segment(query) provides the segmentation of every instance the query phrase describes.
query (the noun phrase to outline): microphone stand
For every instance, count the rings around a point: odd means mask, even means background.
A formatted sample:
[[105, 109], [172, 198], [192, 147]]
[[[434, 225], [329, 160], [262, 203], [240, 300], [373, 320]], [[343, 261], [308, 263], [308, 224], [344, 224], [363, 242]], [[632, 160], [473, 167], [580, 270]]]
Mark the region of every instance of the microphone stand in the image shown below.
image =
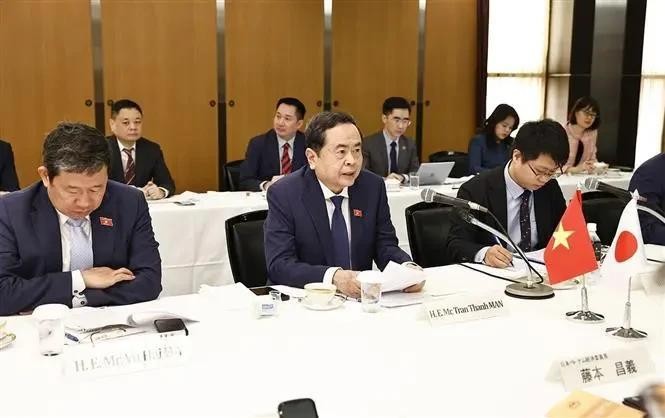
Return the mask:
[[[631, 294], [632, 276], [629, 276], [627, 300], [625, 304], [624, 311], [623, 326], [606, 328], [606, 333], [616, 337], [628, 339], [640, 339], [645, 338], [648, 336], [647, 332], [632, 328], [631, 323], [631, 305], [630, 298]], [[665, 217], [654, 210], [648, 207], [637, 205], [637, 209], [650, 214], [655, 217], [660, 221], [665, 224]]]
[[[513, 297], [527, 299], [545, 299], [553, 297], [554, 293], [552, 288], [542, 283], [544, 280], [531, 264], [522, 250], [512, 240], [493, 214], [489, 210], [488, 213], [494, 218], [496, 223], [504, 232], [500, 232], [476, 218], [467, 211], [465, 211], [461, 214], [463, 220], [484, 230], [508, 243], [518, 252], [519, 256], [523, 259], [527, 266], [527, 278], [525, 282], [518, 282], [508, 285], [505, 290], [506, 295]], [[532, 270], [542, 279], [539, 283], [535, 283], [533, 277]]]

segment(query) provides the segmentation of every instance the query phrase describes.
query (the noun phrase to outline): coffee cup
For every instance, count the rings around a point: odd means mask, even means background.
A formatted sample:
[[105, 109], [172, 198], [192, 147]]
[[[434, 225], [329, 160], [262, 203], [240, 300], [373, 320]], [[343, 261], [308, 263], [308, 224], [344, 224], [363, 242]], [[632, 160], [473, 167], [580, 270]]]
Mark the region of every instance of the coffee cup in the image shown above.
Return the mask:
[[312, 305], [319, 306], [323, 306], [328, 305], [335, 295], [336, 291], [336, 286], [332, 284], [328, 284], [319, 282], [309, 283], [304, 286], [305, 293], [305, 297], [306, 301]]

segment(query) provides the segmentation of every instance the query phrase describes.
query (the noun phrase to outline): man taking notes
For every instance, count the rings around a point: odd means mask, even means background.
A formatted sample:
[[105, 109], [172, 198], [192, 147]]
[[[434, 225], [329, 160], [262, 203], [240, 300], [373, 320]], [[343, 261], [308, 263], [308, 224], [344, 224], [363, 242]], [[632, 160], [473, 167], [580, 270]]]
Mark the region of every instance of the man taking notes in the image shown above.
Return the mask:
[[[567, 161], [569, 149], [566, 132], [558, 122], [547, 120], [526, 123], [517, 133], [511, 159], [505, 166], [485, 171], [462, 185], [458, 193], [459, 198], [471, 201], [486, 207], [495, 215], [517, 245], [526, 252], [540, 249], [546, 246], [566, 207], [565, 201], [555, 175], [561, 172], [561, 168]], [[473, 225], [465, 223], [459, 215], [454, 214], [452, 221], [448, 243], [448, 250], [452, 259], [458, 262], [482, 262], [490, 266], [502, 268], [509, 266], [512, 261], [512, 252], [498, 244], [492, 235]], [[496, 224], [488, 215], [475, 213], [478, 219], [498, 229]]]
[[278, 100], [273, 121], [273, 128], [267, 132], [251, 139], [247, 147], [246, 156], [240, 170], [240, 190], [257, 191], [265, 191], [273, 184], [284, 176], [302, 167], [305, 163], [305, 143], [304, 136], [300, 130], [303, 126], [306, 109], [303, 103], [296, 98], [286, 97]]
[[146, 201], [141, 192], [134, 188], [108, 180], [110, 153], [107, 141], [99, 131], [83, 124], [62, 123], [49, 133], [43, 146], [43, 165], [37, 169], [42, 181], [0, 199], [0, 316], [29, 311], [42, 304], [59, 303], [74, 307], [130, 304], [155, 299], [161, 291], [161, 262]]
[[164, 198], [175, 193], [175, 185], [167, 166], [160, 146], [154, 142], [142, 137], [143, 114], [139, 105], [131, 100], [123, 99], [114, 103], [111, 112], [110, 127], [114, 135], [108, 138], [111, 151], [111, 162], [109, 178], [113, 180], [141, 188], [147, 199], [155, 200]]
[[[353, 118], [345, 113], [322, 112], [311, 120], [305, 134], [307, 165], [276, 183], [269, 190], [267, 196], [269, 211], [264, 227], [265, 252], [269, 279], [272, 283], [301, 287], [308, 283], [320, 281], [335, 284], [340, 292], [353, 297], [359, 297], [358, 271], [371, 270], [373, 260], [381, 270], [391, 261], [412, 264], [408, 255], [399, 248], [394, 228], [391, 221], [384, 181], [372, 173], [362, 169], [361, 135]], [[419, 291], [424, 283], [409, 287], [406, 291]]]
[[394, 178], [401, 182], [408, 182], [408, 174], [417, 171], [419, 166], [416, 144], [412, 139], [406, 138], [404, 134], [411, 123], [410, 116], [411, 105], [404, 97], [389, 97], [384, 101], [382, 109], [382, 119], [384, 126], [383, 130], [367, 137], [363, 141], [363, 167], [385, 178]]

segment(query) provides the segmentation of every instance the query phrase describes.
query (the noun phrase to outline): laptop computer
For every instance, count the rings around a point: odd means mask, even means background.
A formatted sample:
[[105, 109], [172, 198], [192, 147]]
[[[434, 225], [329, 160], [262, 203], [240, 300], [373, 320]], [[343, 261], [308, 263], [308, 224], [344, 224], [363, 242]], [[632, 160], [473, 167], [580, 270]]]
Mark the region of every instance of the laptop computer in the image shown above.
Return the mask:
[[418, 172], [419, 178], [419, 183], [421, 186], [434, 185], [443, 185], [445, 180], [447, 179], [455, 163], [456, 162], [436, 162], [434, 163], [422, 163], [419, 168]]

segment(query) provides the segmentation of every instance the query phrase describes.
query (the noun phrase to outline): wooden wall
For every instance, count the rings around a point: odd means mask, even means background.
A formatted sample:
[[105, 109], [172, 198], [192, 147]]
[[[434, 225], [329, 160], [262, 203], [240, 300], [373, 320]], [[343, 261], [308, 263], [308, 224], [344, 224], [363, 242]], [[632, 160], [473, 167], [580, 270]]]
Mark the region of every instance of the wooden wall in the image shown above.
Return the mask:
[[[324, 99], [324, 0], [224, 0], [224, 86], [218, 86], [216, 0], [141, 1], [101, 0], [104, 122], [108, 134], [109, 101], [128, 97], [140, 103], [144, 111], [144, 135], [160, 143], [180, 191], [218, 190], [219, 155], [225, 155], [227, 161], [243, 158], [248, 139], [271, 128], [275, 102], [281, 96], [297, 96], [307, 105], [307, 119], [322, 109]], [[94, 125], [95, 119], [90, 0], [1, 0], [0, 11], [0, 136], [13, 144], [21, 186], [25, 186], [36, 180], [43, 138], [60, 120], [75, 120]], [[331, 107], [355, 115], [365, 135], [381, 129], [381, 104], [386, 97], [397, 95], [416, 101], [418, 71], [418, 0], [334, 0], [332, 12]], [[424, 101], [421, 144], [424, 161], [431, 152], [443, 149], [464, 150], [474, 129], [476, 52], [475, 0], [428, 0], [425, 38]], [[226, 99], [220, 110], [216, 102], [221, 87]], [[415, 138], [417, 127], [414, 122], [406, 134]], [[219, 149], [219, 136], [225, 138], [225, 149]], [[218, 110], [224, 114], [223, 123], [218, 125]], [[417, 120], [414, 105], [412, 119]]]

